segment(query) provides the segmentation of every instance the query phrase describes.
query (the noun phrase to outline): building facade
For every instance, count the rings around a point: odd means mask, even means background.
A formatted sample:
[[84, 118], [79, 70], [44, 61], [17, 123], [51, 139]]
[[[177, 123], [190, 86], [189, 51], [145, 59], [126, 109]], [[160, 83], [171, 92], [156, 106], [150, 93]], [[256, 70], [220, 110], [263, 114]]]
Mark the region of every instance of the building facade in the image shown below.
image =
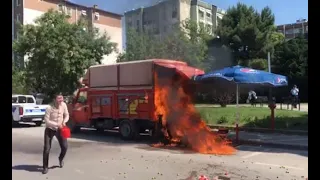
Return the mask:
[[103, 57], [102, 62], [104, 64], [110, 64], [115, 63], [118, 55], [118, 53], [122, 52], [122, 32], [121, 15], [109, 12], [99, 9], [96, 5], [89, 7], [84, 6], [64, 0], [12, 0], [13, 8], [12, 16], [13, 16], [13, 39], [17, 38], [17, 29], [14, 25], [17, 22], [24, 24], [34, 24], [35, 19], [51, 9], [66, 13], [70, 16], [69, 21], [71, 23], [75, 23], [82, 17], [88, 18], [89, 23], [94, 27], [98, 28], [100, 33], [106, 32], [109, 37], [111, 42], [117, 43], [117, 48], [118, 52], [113, 52], [112, 54]]
[[218, 18], [222, 18], [225, 12], [215, 6], [199, 0], [165, 0], [161, 1], [154, 5], [149, 7], [143, 7], [129, 11], [125, 13], [125, 23], [126, 29], [132, 28], [137, 30], [139, 32], [143, 32], [162, 37], [171, 32], [174, 26], [185, 20], [190, 19], [198, 23], [202, 23], [210, 27], [211, 27], [213, 33], [217, 25]]
[[308, 21], [305, 19], [301, 19], [303, 20], [297, 20], [296, 23], [280, 25], [277, 26], [277, 31], [284, 34], [286, 40], [289, 40], [293, 38], [297, 37], [301, 35], [308, 39]]

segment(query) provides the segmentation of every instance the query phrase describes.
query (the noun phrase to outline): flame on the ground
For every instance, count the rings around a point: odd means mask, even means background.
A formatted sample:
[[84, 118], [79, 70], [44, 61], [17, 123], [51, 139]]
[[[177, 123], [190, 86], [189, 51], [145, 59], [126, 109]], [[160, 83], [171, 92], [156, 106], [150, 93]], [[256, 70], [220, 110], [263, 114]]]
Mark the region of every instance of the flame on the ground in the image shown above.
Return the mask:
[[[218, 135], [214, 134], [202, 119], [191, 100], [190, 92], [190, 80], [185, 75], [177, 74], [174, 78], [170, 79], [160, 78], [156, 75], [155, 76], [156, 87], [155, 88], [155, 97], [156, 115], [162, 114], [162, 125], [168, 129], [164, 129], [164, 135], [172, 142], [168, 146], [174, 146], [178, 143], [185, 145], [194, 151], [205, 154], [214, 154], [227, 155], [234, 154], [236, 150], [231, 146], [229, 141], [221, 139]], [[164, 146], [161, 142], [152, 146], [159, 147]], [[167, 133], [170, 132], [170, 135]]]

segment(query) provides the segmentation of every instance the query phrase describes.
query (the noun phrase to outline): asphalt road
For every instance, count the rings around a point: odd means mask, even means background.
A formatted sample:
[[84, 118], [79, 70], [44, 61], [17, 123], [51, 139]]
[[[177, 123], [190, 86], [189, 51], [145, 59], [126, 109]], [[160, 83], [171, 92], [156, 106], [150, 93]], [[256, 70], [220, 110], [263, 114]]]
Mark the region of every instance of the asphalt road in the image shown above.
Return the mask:
[[136, 180], [134, 179], [145, 180], [157, 179], [164, 180], [191, 180], [200, 175], [205, 175], [211, 179], [218, 176], [227, 176], [234, 180], [242, 179], [245, 180], [253, 179], [266, 180], [282, 180], [303, 179], [307, 178], [308, 172], [308, 151], [293, 151], [281, 149], [275, 149], [260, 147], [242, 146], [238, 147], [239, 151], [235, 155], [229, 156], [201, 155], [186, 150], [176, 149], [165, 149], [153, 148], [148, 145], [148, 138], [144, 137], [140, 141], [132, 143], [120, 140], [117, 134], [108, 132], [101, 134], [87, 130], [78, 135], [73, 135], [73, 138], [69, 139], [69, 148], [65, 163], [65, 167], [62, 169], [54, 167], [58, 164], [59, 145], [55, 139], [53, 142], [53, 146], [51, 150], [50, 163], [52, 167], [47, 175], [42, 175], [41, 172], [43, 137], [44, 128], [24, 126], [19, 128], [12, 128], [12, 139], [12, 175], [13, 179], [36, 180], [42, 180], [46, 179], [57, 180], [63, 179], [64, 180], [74, 179], [83, 180], [118, 180], [125, 179]]

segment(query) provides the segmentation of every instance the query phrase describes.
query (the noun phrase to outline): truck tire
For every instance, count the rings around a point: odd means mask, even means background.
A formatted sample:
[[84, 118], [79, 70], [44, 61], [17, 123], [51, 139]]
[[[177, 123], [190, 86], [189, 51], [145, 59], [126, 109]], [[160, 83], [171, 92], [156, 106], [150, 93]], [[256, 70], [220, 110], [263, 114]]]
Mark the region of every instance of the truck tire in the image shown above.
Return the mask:
[[38, 121], [34, 123], [37, 125], [35, 126], [39, 126], [38, 127], [42, 125], [42, 121]]
[[72, 133], [76, 133], [80, 132], [81, 128], [80, 126], [76, 126], [78, 125], [70, 119], [67, 123], [66, 125], [68, 126], [71, 132]]
[[12, 127], [18, 127], [19, 126], [19, 122], [15, 121], [12, 121]]
[[137, 130], [136, 126], [134, 122], [135, 121], [129, 120], [122, 120], [120, 123], [119, 127], [119, 131], [122, 139], [128, 140], [132, 140], [136, 138], [138, 133]]
[[20, 124], [19, 123], [18, 121], [14, 121], [13, 116], [12, 117], [12, 127], [16, 127]]

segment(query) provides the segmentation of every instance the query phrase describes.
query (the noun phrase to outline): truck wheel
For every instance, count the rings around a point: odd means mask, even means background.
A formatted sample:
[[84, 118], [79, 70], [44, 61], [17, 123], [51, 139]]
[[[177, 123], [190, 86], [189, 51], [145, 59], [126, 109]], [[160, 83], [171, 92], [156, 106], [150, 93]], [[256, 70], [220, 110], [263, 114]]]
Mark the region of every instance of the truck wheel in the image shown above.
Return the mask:
[[40, 122], [35, 122], [36, 126], [41, 126], [42, 125], [42, 121], [38, 121]]
[[80, 132], [81, 128], [80, 130], [81, 127], [76, 125], [77, 124], [70, 119], [67, 123], [66, 125], [69, 127], [72, 133], [76, 133]]
[[19, 122], [15, 121], [12, 120], [12, 127], [16, 127], [19, 126]]
[[19, 123], [18, 121], [14, 121], [13, 116], [12, 117], [12, 127], [16, 127], [20, 124]]
[[134, 121], [128, 120], [124, 120], [120, 122], [119, 129], [120, 134], [123, 139], [127, 140], [131, 140], [135, 138], [136, 138], [136, 137], [138, 133], [137, 134], [137, 129], [135, 125]]

